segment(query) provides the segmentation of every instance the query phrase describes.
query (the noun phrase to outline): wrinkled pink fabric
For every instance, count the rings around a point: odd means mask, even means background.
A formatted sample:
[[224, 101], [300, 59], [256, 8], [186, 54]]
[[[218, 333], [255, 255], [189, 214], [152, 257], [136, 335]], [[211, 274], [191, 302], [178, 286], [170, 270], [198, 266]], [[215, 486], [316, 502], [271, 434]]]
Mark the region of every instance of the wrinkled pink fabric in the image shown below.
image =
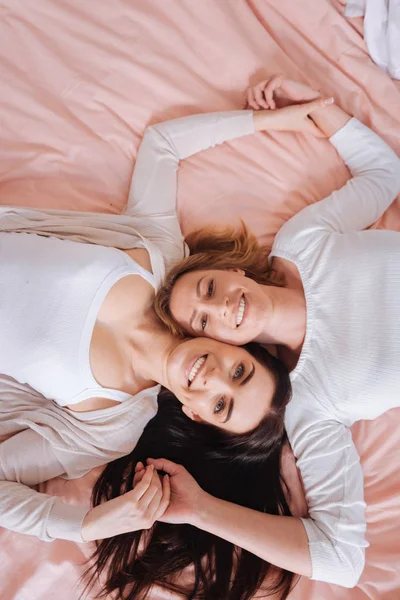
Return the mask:
[[[400, 88], [371, 61], [358, 27], [344, 19], [327, 0], [201, 0], [115, 0], [107, 2], [72, 0], [38, 0], [29, 3], [18, 0], [3, 0], [0, 5], [0, 136], [0, 204], [110, 212], [119, 212], [125, 203], [136, 152], [146, 124], [182, 115], [241, 107], [246, 85], [279, 70], [311, 83], [334, 97], [343, 107], [377, 131], [400, 154]], [[349, 174], [328, 142], [286, 133], [264, 133], [237, 140], [186, 161], [180, 170], [178, 206], [184, 231], [211, 223], [229, 224], [242, 218], [267, 244], [284, 220], [309, 202], [320, 199], [345, 182]], [[394, 410], [372, 423], [361, 422], [352, 428], [364, 469], [368, 527], [367, 565], [358, 587], [350, 590], [302, 579], [290, 596], [294, 600], [395, 600], [400, 597], [400, 497], [399, 440], [400, 410]], [[76, 583], [82, 572], [81, 564], [89, 548], [61, 541], [50, 544], [2, 530], [0, 534], [0, 600], [76, 600], [81, 589]], [[57, 480], [47, 485], [49, 492], [64, 494], [74, 502], [86, 497], [94, 477], [93, 473], [82, 480], [71, 482]], [[400, 230], [400, 211], [397, 203], [384, 215], [379, 225]]]

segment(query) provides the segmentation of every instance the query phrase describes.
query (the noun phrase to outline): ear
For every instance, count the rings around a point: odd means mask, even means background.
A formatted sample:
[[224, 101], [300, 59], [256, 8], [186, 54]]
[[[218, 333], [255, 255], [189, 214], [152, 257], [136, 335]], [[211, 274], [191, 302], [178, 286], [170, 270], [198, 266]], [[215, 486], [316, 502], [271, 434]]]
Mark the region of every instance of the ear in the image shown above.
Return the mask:
[[182, 410], [187, 417], [196, 422], [203, 422], [199, 415], [186, 406], [184, 405], [182, 405]]

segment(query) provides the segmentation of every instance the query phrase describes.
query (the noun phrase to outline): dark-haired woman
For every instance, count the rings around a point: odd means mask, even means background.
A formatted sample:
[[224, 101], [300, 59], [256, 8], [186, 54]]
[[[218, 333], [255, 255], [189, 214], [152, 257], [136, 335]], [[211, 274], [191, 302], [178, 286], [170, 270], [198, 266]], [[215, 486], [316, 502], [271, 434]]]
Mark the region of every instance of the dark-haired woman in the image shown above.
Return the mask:
[[[146, 458], [154, 452], [184, 465], [209, 494], [224, 500], [229, 510], [229, 502], [246, 506], [249, 514], [257, 512], [288, 516], [306, 516], [307, 510], [300, 480], [284, 438], [272, 447], [266, 446], [262, 431], [242, 445], [235, 443], [216, 428], [188, 421], [182, 413], [179, 404], [167, 391], [160, 396], [158, 413], [146, 427], [136, 447], [130, 455], [108, 465], [96, 483], [93, 498], [95, 506], [118, 496], [126, 490], [138, 485]], [[285, 599], [295, 578], [291, 572], [276, 568], [268, 562], [232, 543], [191, 525], [172, 525], [159, 522], [149, 531], [136, 532], [103, 540], [98, 546], [91, 572], [94, 581], [100, 575], [107, 593], [118, 591], [125, 600], [145, 600], [148, 591], [155, 585], [182, 594], [184, 598], [205, 598], [209, 600], [249, 600], [259, 588], [275, 594], [274, 598]], [[191, 518], [193, 496], [200, 495], [200, 489], [193, 478], [183, 476], [189, 487], [184, 492], [188, 500], [186, 509], [178, 505], [175, 494], [164, 518], [171, 523], [183, 521], [196, 524]], [[170, 479], [176, 492], [175, 475]], [[254, 352], [263, 354], [263, 350], [254, 348]]]

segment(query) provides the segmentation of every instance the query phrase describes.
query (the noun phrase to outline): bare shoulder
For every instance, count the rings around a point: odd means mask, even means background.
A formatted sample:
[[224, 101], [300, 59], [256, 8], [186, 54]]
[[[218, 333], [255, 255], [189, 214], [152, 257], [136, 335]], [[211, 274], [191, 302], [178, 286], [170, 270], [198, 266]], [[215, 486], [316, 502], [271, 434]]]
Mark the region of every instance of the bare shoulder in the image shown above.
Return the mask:
[[155, 292], [152, 284], [139, 274], [131, 274], [125, 276], [115, 283], [110, 290], [103, 301], [97, 317], [97, 321], [109, 324], [119, 322], [123, 322], [127, 320], [131, 323], [135, 322], [136, 317], [143, 315], [143, 312], [148, 310], [154, 299]]

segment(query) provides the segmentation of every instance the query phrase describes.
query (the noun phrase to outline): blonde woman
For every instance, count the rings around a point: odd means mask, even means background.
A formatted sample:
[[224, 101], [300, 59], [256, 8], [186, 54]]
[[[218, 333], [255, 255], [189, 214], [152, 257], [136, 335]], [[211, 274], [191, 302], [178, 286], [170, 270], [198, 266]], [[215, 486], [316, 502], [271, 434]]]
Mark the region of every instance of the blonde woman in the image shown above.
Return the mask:
[[[305, 208], [286, 223], [277, 234], [269, 257], [243, 229], [240, 235], [214, 236], [200, 233], [192, 239], [193, 254], [170, 272], [156, 299], [157, 313], [173, 332], [208, 337], [235, 344], [251, 341], [278, 346], [278, 355], [291, 371], [293, 397], [286, 410], [285, 425], [304, 482], [310, 518], [302, 520], [307, 535], [309, 554], [304, 552], [299, 531], [292, 526], [291, 520], [247, 512], [241, 507], [229, 506], [203, 493], [176, 465], [160, 460], [151, 463], [170, 474], [175, 508], [169, 507], [163, 518], [177, 521], [182, 518], [233, 543], [241, 543], [243, 547], [261, 557], [274, 557], [280, 567], [297, 556], [295, 570], [322, 580], [351, 587], [356, 584], [363, 570], [366, 541], [362, 472], [349, 428], [358, 419], [372, 419], [400, 404], [400, 233], [391, 231], [365, 231], [389, 206], [400, 191], [400, 160], [381, 138], [336, 105], [310, 113], [312, 120], [329, 139], [350, 169], [352, 177], [346, 185], [323, 200]], [[255, 108], [275, 108], [275, 92], [296, 88], [295, 84], [278, 77], [249, 90], [249, 103]], [[222, 411], [230, 407], [230, 397], [221, 397]], [[207, 381], [206, 365], [199, 375]], [[308, 556], [310, 563], [302, 562]]]

